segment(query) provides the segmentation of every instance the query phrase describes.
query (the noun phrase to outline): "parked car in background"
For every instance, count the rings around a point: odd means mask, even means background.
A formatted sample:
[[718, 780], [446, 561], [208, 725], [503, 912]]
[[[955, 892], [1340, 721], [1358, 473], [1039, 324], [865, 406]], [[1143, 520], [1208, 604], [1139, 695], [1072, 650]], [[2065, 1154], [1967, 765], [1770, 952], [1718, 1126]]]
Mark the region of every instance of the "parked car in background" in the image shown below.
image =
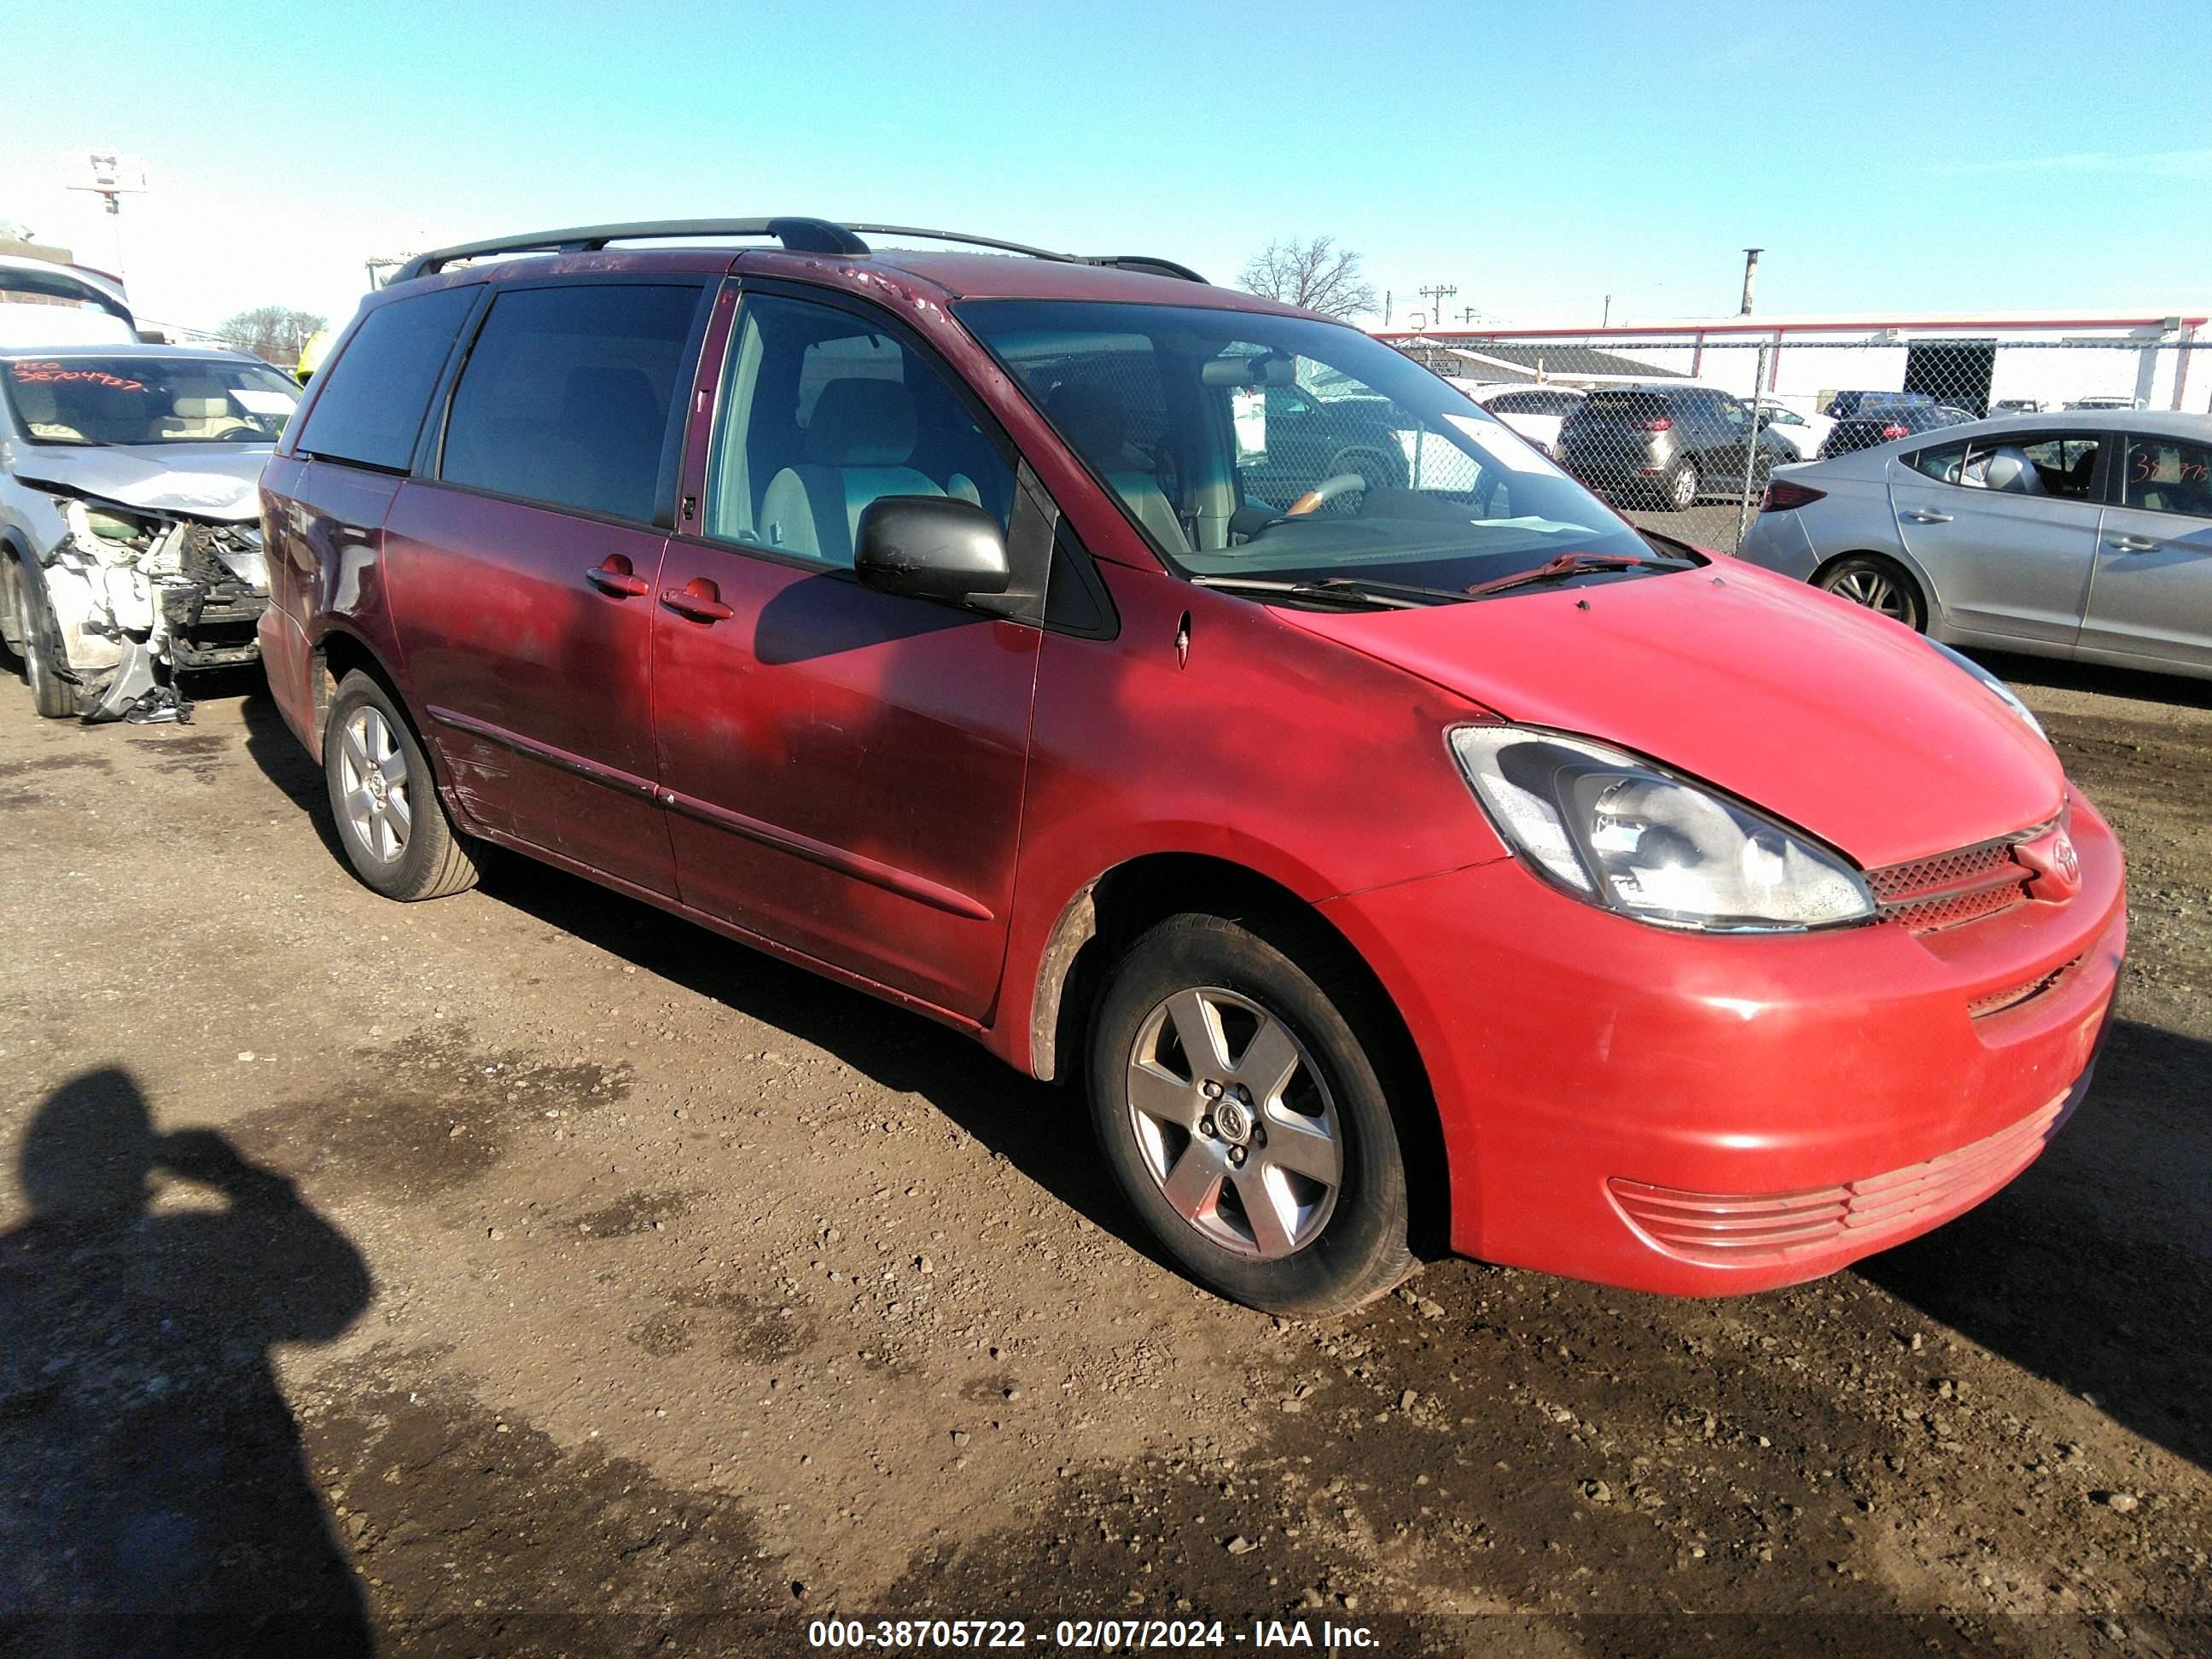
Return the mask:
[[1549, 458], [1557, 459], [1558, 440], [1563, 421], [1583, 404], [1585, 392], [1571, 388], [1506, 382], [1485, 385], [1472, 388], [1468, 394]]
[[2068, 410], [2130, 410], [2142, 409], [2144, 401], [2135, 397], [2114, 394], [2095, 394], [2070, 401], [2065, 406]]
[[[1381, 1295], [1413, 1270], [1418, 1244], [1674, 1293], [1739, 1292], [1818, 1276], [1961, 1213], [2019, 1174], [2082, 1097], [2120, 969], [2126, 926], [2120, 847], [2051, 750], [1984, 678], [1876, 618], [1630, 526], [1459, 392], [1361, 331], [1145, 260], [872, 250], [859, 227], [782, 219], [559, 231], [423, 254], [362, 302], [262, 477], [276, 592], [259, 625], [275, 705], [324, 769], [339, 854], [374, 891], [414, 901], [466, 888], [483, 843], [515, 848], [948, 1025], [1036, 1078], [1079, 1079], [1102, 1165], [1166, 1256], [1212, 1290], [1283, 1314], [1331, 1315]], [[1313, 383], [1334, 370], [1338, 404], [1380, 403], [1406, 476], [1383, 485], [1310, 447], [1289, 507], [1253, 502], [1253, 437], [1282, 483], [1275, 429], [1240, 435], [1233, 410], [1248, 393]], [[1977, 920], [1932, 948], [1928, 931], [1955, 913], [1963, 859]], [[721, 246], [610, 246], [708, 231]], [[1658, 398], [1687, 428], [1694, 391]]]
[[1863, 406], [1861, 412], [1837, 421], [1820, 448], [1819, 458], [1826, 459], [1887, 443], [1919, 433], [1960, 424], [1971, 418], [1960, 411], [1923, 400]]
[[1604, 495], [1677, 511], [1688, 509], [1700, 498], [1739, 489], [1748, 462], [1758, 489], [1773, 468], [1797, 458], [1793, 443], [1755, 422], [1748, 408], [1729, 393], [1700, 386], [1658, 383], [1595, 389], [1563, 422], [1557, 443], [1559, 461], [1574, 477]]
[[2020, 415], [2041, 413], [2046, 405], [2039, 399], [2021, 398], [1996, 400], [1989, 406], [1988, 417], [1992, 419]]
[[15, 255], [0, 255], [0, 349], [76, 344], [136, 344], [140, 341], [135, 318], [122, 287], [115, 278], [92, 268]]
[[1937, 400], [1925, 392], [1881, 390], [1849, 390], [1835, 393], [1822, 411], [1832, 419], [1842, 420], [1901, 406], [1921, 405], [1933, 406]]
[[268, 593], [255, 483], [300, 392], [286, 376], [249, 355], [186, 347], [109, 344], [0, 351], [0, 633], [21, 662], [40, 714], [96, 720], [174, 714], [179, 673], [256, 660], [256, 626]]
[[1806, 414], [1771, 398], [1761, 398], [1758, 404], [1759, 416], [1770, 430], [1790, 447], [1797, 459], [1807, 460], [1815, 458], [1835, 423], [1832, 417], [1818, 413]]
[[2131, 411], [2069, 411], [1999, 420], [1911, 438], [1778, 473], [1737, 554], [1739, 560], [1808, 581], [1947, 641], [2212, 677], [2212, 416]]

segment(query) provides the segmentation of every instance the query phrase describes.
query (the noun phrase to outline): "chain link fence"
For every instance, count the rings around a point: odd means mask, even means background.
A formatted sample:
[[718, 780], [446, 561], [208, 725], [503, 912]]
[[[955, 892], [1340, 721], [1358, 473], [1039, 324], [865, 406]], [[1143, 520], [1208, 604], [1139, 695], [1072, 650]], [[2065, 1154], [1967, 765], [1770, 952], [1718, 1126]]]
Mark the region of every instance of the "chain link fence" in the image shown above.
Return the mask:
[[1401, 349], [1449, 379], [1633, 521], [1660, 532], [1715, 550], [1733, 550], [1756, 514], [1773, 470], [1988, 417], [2089, 409], [2110, 410], [2117, 422], [2139, 410], [2205, 410], [2212, 396], [2212, 343], [2134, 338], [1893, 340], [1702, 339], [1658, 334], [1646, 340], [1607, 336], [1601, 344], [1458, 337], [1395, 341]]

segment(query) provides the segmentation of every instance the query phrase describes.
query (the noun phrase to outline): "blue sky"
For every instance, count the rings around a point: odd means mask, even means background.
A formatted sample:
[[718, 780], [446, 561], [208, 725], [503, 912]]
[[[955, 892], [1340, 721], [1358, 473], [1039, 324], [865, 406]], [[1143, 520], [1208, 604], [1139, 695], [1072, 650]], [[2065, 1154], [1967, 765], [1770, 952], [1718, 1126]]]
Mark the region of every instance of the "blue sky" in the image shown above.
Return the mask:
[[1458, 306], [1533, 325], [1594, 321], [1608, 292], [1616, 321], [1732, 313], [1747, 243], [1764, 245], [1759, 308], [1769, 312], [2201, 307], [2212, 292], [2212, 99], [2203, 77], [2204, 15], [2160, 47], [2115, 14], [2071, 5], [1565, 4], [1517, 6], [1165, 3], [738, 5], [377, 3], [246, 10], [51, 1], [9, 24], [0, 213], [106, 264], [110, 225], [59, 185], [65, 152], [107, 144], [144, 157], [154, 189], [124, 206], [133, 295], [149, 315], [199, 324], [263, 301], [349, 312], [367, 255], [550, 225], [668, 216], [790, 212], [954, 227], [1052, 246], [1164, 253], [1225, 281], [1271, 236], [1331, 234], [1357, 250], [1403, 314], [1421, 284], [1455, 284]]

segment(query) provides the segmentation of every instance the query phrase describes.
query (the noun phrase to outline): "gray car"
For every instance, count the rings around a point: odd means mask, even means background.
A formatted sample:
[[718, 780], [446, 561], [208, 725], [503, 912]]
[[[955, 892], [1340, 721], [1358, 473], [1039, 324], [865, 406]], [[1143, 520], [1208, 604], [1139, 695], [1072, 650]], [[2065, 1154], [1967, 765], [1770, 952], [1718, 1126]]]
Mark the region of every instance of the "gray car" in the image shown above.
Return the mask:
[[258, 359], [230, 351], [133, 343], [0, 349], [0, 638], [18, 658], [40, 714], [94, 720], [179, 717], [179, 673], [257, 661], [256, 624], [268, 598], [256, 488], [260, 471], [299, 396], [298, 386]]
[[1948, 428], [1775, 473], [1759, 515], [1736, 552], [1739, 559], [1822, 586], [1943, 641], [2212, 678], [2212, 415], [2112, 410], [2045, 413]]

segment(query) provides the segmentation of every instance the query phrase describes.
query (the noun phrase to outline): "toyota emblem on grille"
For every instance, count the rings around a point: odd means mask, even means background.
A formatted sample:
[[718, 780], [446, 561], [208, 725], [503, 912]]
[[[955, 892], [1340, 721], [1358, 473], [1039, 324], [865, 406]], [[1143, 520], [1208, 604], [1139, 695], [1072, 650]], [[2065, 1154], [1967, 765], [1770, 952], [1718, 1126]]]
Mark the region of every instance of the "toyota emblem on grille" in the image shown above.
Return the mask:
[[2036, 874], [2027, 890], [2032, 897], [2048, 900], [2069, 899], [2081, 887], [2081, 866], [2078, 852], [2067, 830], [2055, 827], [2045, 834], [2016, 846], [2015, 856]]

